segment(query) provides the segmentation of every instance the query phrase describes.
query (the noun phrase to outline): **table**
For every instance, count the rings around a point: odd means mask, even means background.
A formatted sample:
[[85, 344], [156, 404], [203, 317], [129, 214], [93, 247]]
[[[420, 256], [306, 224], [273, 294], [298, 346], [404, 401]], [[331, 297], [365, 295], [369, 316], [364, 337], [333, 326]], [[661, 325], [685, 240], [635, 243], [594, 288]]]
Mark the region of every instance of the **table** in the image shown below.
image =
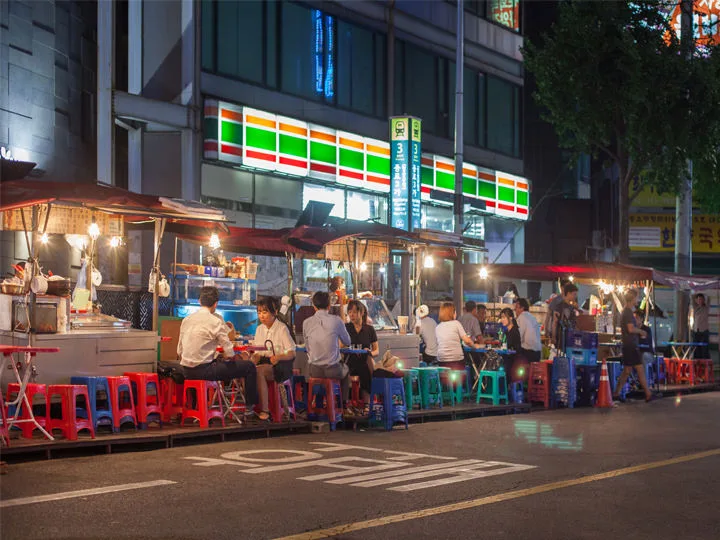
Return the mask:
[[[491, 350], [496, 352], [498, 355], [503, 356], [517, 353], [515, 351], [510, 349], [492, 348], [483, 348], [469, 347], [463, 344], [463, 350], [466, 352], [476, 352], [482, 354], [484, 354]], [[486, 366], [486, 360], [479, 369], [474, 359], [471, 363], [476, 375], [476, 378], [472, 388], [472, 392], [476, 390], [478, 382], [480, 379], [480, 373]]]
[[682, 360], [692, 360], [694, 357], [694, 353], [697, 346], [707, 346], [707, 343], [699, 342], [662, 342], [661, 346], [670, 346], [674, 356], [672, 357]]
[[[368, 351], [366, 349], [346, 348], [340, 348], [340, 353], [345, 354], [368, 354]], [[305, 346], [296, 346], [296, 352], [308, 352]]]
[[[52, 347], [26, 347], [10, 345], [0, 345], [0, 353], [3, 355], [1, 373], [5, 372], [7, 362], [10, 361], [12, 366], [15, 377], [20, 386], [17, 397], [13, 401], [5, 403], [8, 406], [15, 406], [15, 413], [13, 419], [8, 419], [7, 424], [8, 429], [16, 424], [32, 422], [50, 440], [54, 440], [53, 436], [38, 423], [34, 416], [32, 405], [27, 398], [26, 391], [27, 385], [34, 370], [34, 359], [37, 353], [57, 353], [61, 349]], [[23, 353], [24, 368], [24, 373], [22, 378], [18, 369], [18, 363], [22, 366], [21, 362], [12, 362], [12, 355], [15, 353]], [[17, 419], [21, 409], [21, 403], [25, 407], [29, 418], [23, 419]], [[50, 408], [50, 403], [46, 401], [46, 415], [49, 420]]]

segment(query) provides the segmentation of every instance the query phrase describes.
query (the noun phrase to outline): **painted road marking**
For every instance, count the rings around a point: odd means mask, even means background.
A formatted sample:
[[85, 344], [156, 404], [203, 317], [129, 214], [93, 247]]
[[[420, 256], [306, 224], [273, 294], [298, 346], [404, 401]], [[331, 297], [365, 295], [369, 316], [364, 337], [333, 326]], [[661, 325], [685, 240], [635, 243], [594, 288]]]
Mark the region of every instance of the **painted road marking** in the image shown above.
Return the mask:
[[165, 480], [152, 481], [117, 485], [104, 487], [57, 493], [53, 494], [11, 499], [0, 502], [0, 508], [60, 500], [104, 494], [123, 491], [175, 484], [176, 482]]
[[720, 456], [720, 448], [661, 461], [647, 463], [574, 479], [550, 483], [530, 488], [512, 491], [496, 495], [430, 508], [382, 517], [298, 534], [279, 538], [274, 540], [315, 540], [337, 536], [371, 528], [474, 508], [566, 488], [618, 477], [644, 471], [692, 461], [714, 456]]
[[475, 459], [463, 460], [452, 457], [333, 443], [312, 442], [312, 451], [277, 449], [267, 449], [226, 452], [215, 458], [188, 456], [183, 459], [196, 461], [193, 465], [203, 467], [234, 465], [240, 473], [258, 475], [305, 469], [298, 480], [343, 485], [362, 488], [383, 487], [391, 491], [412, 491], [527, 470], [536, 466]]

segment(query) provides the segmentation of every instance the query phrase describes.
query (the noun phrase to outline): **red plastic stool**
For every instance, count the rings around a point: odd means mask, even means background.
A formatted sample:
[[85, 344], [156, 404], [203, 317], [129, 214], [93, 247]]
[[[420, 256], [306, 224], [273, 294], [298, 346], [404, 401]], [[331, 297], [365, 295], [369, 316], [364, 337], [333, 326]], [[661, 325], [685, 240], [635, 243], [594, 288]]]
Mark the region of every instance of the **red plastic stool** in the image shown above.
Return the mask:
[[550, 373], [551, 363], [541, 362], [531, 362], [529, 366], [528, 397], [528, 402], [542, 402], [545, 409], [549, 409], [550, 399]]
[[690, 359], [673, 359], [677, 361], [676, 370], [676, 380], [677, 384], [688, 383], [692, 386], [695, 382], [695, 372], [694, 361]]
[[160, 378], [161, 392], [162, 421], [170, 423], [174, 420], [178, 420], [182, 416], [184, 387], [182, 383], [178, 384], [171, 378]]
[[[47, 424], [46, 419], [48, 415], [48, 401], [47, 388], [45, 384], [28, 383], [26, 387], [26, 391], [27, 400], [32, 408], [35, 395], [42, 396], [46, 412], [42, 415], [35, 415], [35, 420], [45, 429]], [[21, 428], [23, 438], [32, 438], [34, 430], [38, 428], [32, 422], [24, 422], [15, 427]], [[14, 401], [20, 389], [20, 384], [11, 382], [8, 386], [8, 401]], [[24, 420], [30, 418], [24, 401], [14, 407], [20, 407], [20, 413], [17, 418]], [[14, 417], [14, 409], [12, 412], [8, 410], [8, 417]]]
[[[215, 418], [219, 418], [224, 428], [225, 426], [222, 399], [220, 394], [221, 390], [217, 382], [213, 381], [197, 380], [186, 380], [184, 384], [184, 402], [181, 419], [181, 426], [185, 426], [186, 419], [197, 419], [201, 428], [208, 428], [211, 419]], [[190, 406], [189, 391], [193, 390], [195, 394], [195, 402], [194, 406]], [[215, 402], [217, 402], [217, 407], [214, 407]]]
[[[287, 379], [281, 385], [274, 381], [268, 381], [268, 405], [271, 418], [273, 423], [282, 423], [283, 419], [284, 411], [283, 405], [280, 393], [281, 386], [285, 388], [285, 392], [287, 397], [288, 414], [293, 420], [297, 420], [294, 403], [291, 380]], [[255, 405], [255, 411], [260, 413], [260, 405]]]
[[[54, 396], [60, 396], [61, 400], [61, 419], [55, 419], [51, 417], [46, 422], [48, 431], [52, 433], [53, 430], [59, 429], [67, 440], [77, 440], [79, 431], [86, 429], [90, 431], [91, 437], [95, 439], [95, 432], [92, 419], [92, 415], [87, 387], [83, 385], [50, 385], [47, 389], [47, 401], [49, 404]], [[77, 418], [77, 399], [84, 396], [85, 402], [86, 418]]]
[[[159, 379], [157, 373], [136, 372], [138, 373], [126, 372], [122, 375], [129, 377], [133, 388], [133, 394], [137, 417], [138, 425], [139, 429], [146, 429], [149, 423], [157, 421], [160, 427], [162, 426], [162, 408], [160, 402], [160, 388]], [[154, 387], [154, 394], [148, 392], [148, 389]]]
[[0, 418], [2, 422], [2, 425], [0, 425], [0, 444], [4, 442], [8, 447], [10, 446], [8, 429], [7, 426], [7, 418], [2, 393], [0, 389]]
[[712, 360], [706, 359], [695, 359], [694, 362], [695, 373], [695, 377], [696, 381], [706, 383], [710, 382], [714, 382], [713, 366]]
[[677, 384], [678, 374], [677, 372], [679, 359], [675, 358], [664, 358], [667, 382], [670, 384]]
[[316, 422], [323, 421], [327, 421], [330, 425], [331, 430], [334, 431], [337, 423], [343, 421], [342, 410], [342, 401], [340, 381], [336, 379], [316, 378], [309, 378], [308, 383], [308, 393], [307, 416], [308, 420]]
[[348, 406], [353, 407], [357, 409], [364, 409], [365, 404], [361, 397], [360, 392], [360, 376], [350, 376], [351, 388], [351, 397], [348, 403]]
[[[137, 417], [134, 403], [132, 385], [129, 377], [125, 376], [107, 376], [110, 395], [109, 396], [113, 418], [113, 431], [118, 432], [122, 423], [132, 422], [134, 428], [137, 428]], [[121, 401], [121, 394], [124, 394], [124, 399]]]

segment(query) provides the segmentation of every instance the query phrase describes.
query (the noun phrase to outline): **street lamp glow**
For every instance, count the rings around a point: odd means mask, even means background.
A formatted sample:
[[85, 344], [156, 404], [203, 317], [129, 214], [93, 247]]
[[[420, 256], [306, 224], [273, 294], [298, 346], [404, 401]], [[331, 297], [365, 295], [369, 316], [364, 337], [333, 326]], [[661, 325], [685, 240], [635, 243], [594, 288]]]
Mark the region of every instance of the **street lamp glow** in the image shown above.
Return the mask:
[[434, 260], [432, 256], [431, 255], [427, 255], [424, 260], [424, 268], [429, 269], [434, 268]]
[[571, 283], [573, 283], [575, 278], [574, 277], [573, 275], [570, 275], [569, 278], [568, 278]]
[[360, 266], [360, 271], [363, 272], [367, 270], [367, 264], [364, 262], [362, 262]]
[[220, 248], [220, 242], [219, 238], [217, 234], [213, 233], [210, 238], [209, 243], [209, 247], [213, 249], [217, 249]]
[[481, 279], [487, 279], [489, 275], [487, 268], [483, 266], [480, 270], [479, 273]]
[[379, 272], [384, 274], [386, 271], [386, 267], [383, 265], [381, 265], [379, 269]]
[[88, 233], [93, 240], [97, 240], [100, 234], [100, 230], [98, 225], [94, 222], [93, 221], [89, 227], [88, 232]]
[[116, 236], [113, 236], [110, 241], [110, 245], [112, 248], [116, 248], [119, 247], [120, 243], [120, 238]]
[[40, 240], [42, 244], [47, 244], [49, 241], [49, 237], [47, 233], [43, 233]]

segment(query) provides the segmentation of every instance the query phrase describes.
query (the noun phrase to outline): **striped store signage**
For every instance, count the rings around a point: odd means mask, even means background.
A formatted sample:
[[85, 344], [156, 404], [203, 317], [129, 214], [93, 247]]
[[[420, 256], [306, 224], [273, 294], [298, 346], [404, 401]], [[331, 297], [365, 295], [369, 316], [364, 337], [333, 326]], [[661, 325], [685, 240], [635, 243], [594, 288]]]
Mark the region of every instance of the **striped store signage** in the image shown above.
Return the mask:
[[433, 188], [434, 190], [434, 169], [435, 171], [434, 162], [434, 156], [430, 154], [422, 154], [421, 161], [421, 200], [427, 201], [431, 201], [430, 193]]
[[478, 167], [478, 198], [486, 202], [486, 210], [489, 212], [494, 213], [496, 206], [496, 186], [495, 171], [486, 168]]
[[310, 124], [310, 163], [309, 176], [320, 180], [335, 181], [337, 172], [337, 137], [336, 130], [312, 124]]
[[309, 143], [308, 138], [308, 123], [277, 115], [277, 146], [278, 150], [276, 171], [298, 176], [307, 176], [309, 171], [308, 147]]
[[477, 198], [478, 180], [478, 171], [476, 166], [465, 163], [463, 165], [463, 172], [462, 189], [463, 195], [473, 198]]
[[499, 172], [496, 173], [497, 188], [497, 204], [495, 214], [506, 217], [516, 217], [515, 194], [515, 177], [511, 175]]
[[337, 181], [341, 184], [360, 188], [365, 187], [365, 143], [363, 137], [351, 133], [338, 131], [337, 133], [338, 139], [337, 149], [338, 161], [338, 170]]
[[529, 211], [529, 185], [526, 179], [522, 178], [516, 177], [516, 211], [520, 218], [521, 219], [528, 219]]
[[390, 147], [389, 143], [375, 139], [365, 138], [366, 180], [366, 188], [385, 193], [390, 193], [390, 170], [391, 166], [390, 153]]
[[204, 158], [209, 159], [218, 160], [218, 154], [219, 131], [218, 118], [218, 101], [207, 99], [204, 104], [204, 121], [203, 125], [204, 137]]
[[440, 156], [435, 155], [435, 189], [446, 192], [454, 193], [455, 177], [455, 164], [453, 160]]
[[247, 107], [242, 107], [242, 115], [245, 131], [245, 145], [242, 149], [242, 163], [247, 166], [272, 171], [276, 170], [277, 160], [277, 119], [275, 115]]
[[219, 129], [218, 134], [219, 138], [218, 159], [234, 163], [243, 163], [242, 155], [243, 147], [243, 108], [226, 103], [220, 102], [218, 108]]

